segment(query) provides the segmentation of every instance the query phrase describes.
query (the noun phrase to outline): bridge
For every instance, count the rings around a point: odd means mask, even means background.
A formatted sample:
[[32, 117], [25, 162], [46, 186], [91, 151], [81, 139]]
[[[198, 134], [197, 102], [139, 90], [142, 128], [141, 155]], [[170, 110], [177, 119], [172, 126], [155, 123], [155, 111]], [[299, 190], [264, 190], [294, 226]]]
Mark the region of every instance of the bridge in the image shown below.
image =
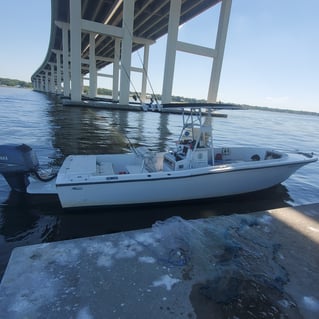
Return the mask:
[[[31, 77], [33, 89], [69, 97], [74, 102], [80, 102], [82, 98], [83, 79], [89, 77], [89, 97], [94, 98], [97, 94], [97, 76], [106, 76], [112, 78], [112, 100], [124, 106], [129, 103], [131, 72], [140, 72], [142, 76], [142, 83], [140, 91], [141, 101], [145, 101], [148, 75], [149, 47], [161, 37], [167, 33], [167, 40], [162, 91], [162, 102], [167, 103], [171, 102], [176, 54], [177, 50], [212, 58], [212, 68], [207, 101], [216, 102], [232, 0], [102, 0], [51, 0], [51, 32], [48, 50], [44, 61]], [[178, 34], [179, 26], [214, 6], [219, 10], [219, 19], [215, 47], [211, 48], [184, 42], [178, 41]], [[131, 66], [132, 53], [143, 48], [143, 60], [141, 69]], [[112, 63], [112, 74], [107, 75], [98, 73], [99, 70]]]

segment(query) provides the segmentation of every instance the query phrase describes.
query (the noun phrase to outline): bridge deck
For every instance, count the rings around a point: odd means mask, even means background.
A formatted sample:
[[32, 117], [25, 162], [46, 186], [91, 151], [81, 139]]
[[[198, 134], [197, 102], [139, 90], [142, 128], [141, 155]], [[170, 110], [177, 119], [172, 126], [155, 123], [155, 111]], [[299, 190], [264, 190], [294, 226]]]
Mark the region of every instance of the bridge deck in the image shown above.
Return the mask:
[[[133, 33], [135, 37], [139, 37], [152, 40], [156, 40], [167, 33], [169, 16], [170, 0], [135, 0], [134, 25]], [[121, 27], [123, 15], [123, 0], [82, 0], [82, 18], [87, 20], [111, 25]], [[45, 69], [50, 70], [50, 63], [56, 63], [56, 55], [53, 50], [62, 50], [62, 31], [55, 23], [55, 21], [66, 22], [70, 22], [69, 19], [70, 14], [69, 1], [63, 0], [52, 0], [51, 27], [51, 36], [47, 55], [43, 63], [33, 76]], [[184, 23], [220, 2], [222, 0], [182, 0], [182, 4], [180, 20], [180, 24]], [[114, 39], [110, 37], [99, 35], [96, 39], [96, 55], [108, 58], [114, 58]], [[82, 58], [89, 58], [89, 34], [82, 33]], [[97, 60], [97, 67], [99, 70], [111, 62], [101, 60]], [[136, 43], [132, 47], [134, 52], [142, 46]], [[83, 75], [90, 71], [83, 70]]]

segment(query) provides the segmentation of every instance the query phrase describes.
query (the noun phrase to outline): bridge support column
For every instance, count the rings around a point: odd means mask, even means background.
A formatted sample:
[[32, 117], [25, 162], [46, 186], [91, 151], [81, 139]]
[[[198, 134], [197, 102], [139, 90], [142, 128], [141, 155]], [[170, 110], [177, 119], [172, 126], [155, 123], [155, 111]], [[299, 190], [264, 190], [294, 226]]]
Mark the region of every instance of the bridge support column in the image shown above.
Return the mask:
[[149, 51], [149, 44], [145, 44], [144, 47], [143, 67], [142, 83], [141, 94], [141, 101], [144, 103], [146, 99], [146, 91], [147, 85], [148, 69]]
[[162, 92], [162, 103], [168, 103], [171, 101], [173, 81], [174, 77], [174, 73], [176, 54], [178, 34], [178, 30], [180, 18], [181, 4], [181, 0], [171, 0], [170, 4], [170, 8], [168, 29], [167, 42], [165, 62], [164, 71], [163, 85]]
[[133, 32], [134, 10], [134, 0], [124, 0], [123, 9], [123, 22], [122, 26], [123, 34], [121, 56], [121, 65], [120, 88], [120, 104], [125, 104], [126, 106], [129, 102], [130, 86], [130, 75], [131, 63]]
[[45, 71], [45, 85], [44, 89], [47, 94], [49, 91], [49, 80], [48, 71]]
[[43, 93], [45, 90], [45, 75], [42, 75], [41, 79], [40, 80], [40, 89]]
[[55, 93], [55, 74], [54, 65], [52, 62], [50, 65], [50, 93]]
[[81, 74], [81, 1], [75, 0], [70, 0], [70, 27], [71, 59], [71, 100], [77, 102], [81, 101], [81, 83], [82, 79]]
[[33, 89], [37, 91], [39, 90], [39, 79], [37, 76], [33, 81]]
[[89, 82], [89, 97], [91, 98], [95, 98], [97, 94], [97, 74], [96, 65], [95, 46], [95, 35], [94, 33], [90, 33], [90, 38], [89, 57], [89, 75], [90, 73]]
[[119, 69], [120, 54], [120, 50], [121, 42], [119, 38], [116, 38], [115, 41], [114, 55], [113, 72], [113, 78], [112, 97], [113, 101], [118, 101], [119, 97], [119, 73], [120, 67]]
[[208, 102], [212, 103], [216, 102], [219, 85], [221, 71], [227, 34], [230, 15], [231, 10], [232, 0], [223, 0], [221, 5], [221, 9], [219, 18], [219, 22], [216, 40], [215, 49], [216, 54], [213, 60], [213, 63], [211, 75], [207, 100]]
[[62, 28], [62, 32], [63, 56], [63, 94], [65, 97], [69, 97], [70, 93], [70, 85], [69, 66], [69, 54], [68, 35], [68, 25], [65, 23], [63, 23]]
[[56, 54], [56, 62], [57, 60], [56, 69], [56, 92], [59, 96], [60, 95], [62, 90], [61, 85], [61, 75], [62, 71], [61, 66], [61, 56], [60, 51], [57, 51]]

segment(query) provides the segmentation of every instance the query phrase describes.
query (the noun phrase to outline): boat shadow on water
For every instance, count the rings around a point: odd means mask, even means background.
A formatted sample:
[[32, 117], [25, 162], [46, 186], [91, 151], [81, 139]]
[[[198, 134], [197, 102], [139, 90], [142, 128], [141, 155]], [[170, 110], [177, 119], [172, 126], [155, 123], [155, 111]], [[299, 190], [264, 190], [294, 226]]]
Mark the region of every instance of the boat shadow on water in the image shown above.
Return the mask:
[[[209, 199], [193, 200], [178, 202], [145, 204], [121, 206], [93, 207], [71, 208], [63, 209], [56, 195], [52, 195], [30, 196], [31, 195], [11, 191], [8, 198], [2, 205], [2, 215], [14, 214], [18, 211], [20, 215], [24, 214], [24, 218], [28, 218], [28, 216], [38, 217], [45, 216], [55, 216], [59, 221], [59, 227], [63, 228], [64, 222], [70, 222], [73, 226], [71, 227], [67, 226], [68, 238], [74, 238], [88, 236], [92, 236], [103, 233], [111, 233], [151, 227], [157, 220], [164, 220], [173, 216], [179, 216], [185, 219], [193, 219], [224, 215], [239, 214], [248, 213], [289, 206], [293, 201], [289, 194], [288, 189], [283, 184], [264, 190], [240, 195]], [[55, 240], [67, 239], [63, 236]]]

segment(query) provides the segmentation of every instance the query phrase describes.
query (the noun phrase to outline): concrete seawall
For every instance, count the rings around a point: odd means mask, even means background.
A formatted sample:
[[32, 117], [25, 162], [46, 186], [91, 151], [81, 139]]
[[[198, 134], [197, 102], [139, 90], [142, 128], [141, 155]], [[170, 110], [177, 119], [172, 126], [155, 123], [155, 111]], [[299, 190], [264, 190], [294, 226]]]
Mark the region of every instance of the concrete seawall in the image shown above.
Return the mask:
[[186, 221], [178, 217], [173, 217], [163, 222], [158, 222], [148, 229], [17, 248], [13, 251], [0, 287], [0, 313], [3, 318], [188, 318], [301, 318], [312, 319], [319, 317], [319, 204], [315, 204], [241, 215], [233, 215]]

